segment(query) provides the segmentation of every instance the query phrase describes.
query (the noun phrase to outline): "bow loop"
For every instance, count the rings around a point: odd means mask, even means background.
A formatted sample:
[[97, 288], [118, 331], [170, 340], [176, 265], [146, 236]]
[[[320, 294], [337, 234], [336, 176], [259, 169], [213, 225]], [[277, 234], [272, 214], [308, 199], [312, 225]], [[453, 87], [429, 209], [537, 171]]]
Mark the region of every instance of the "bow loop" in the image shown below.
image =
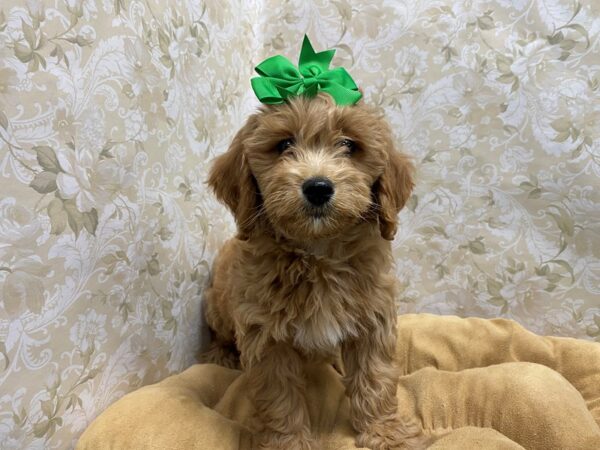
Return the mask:
[[310, 97], [314, 96], [320, 91], [325, 92], [332, 96], [336, 103], [341, 106], [355, 104], [362, 96], [353, 79], [344, 68], [340, 67], [330, 70], [329, 66], [335, 53], [334, 49], [316, 53], [305, 34], [297, 68], [285, 57], [278, 55], [268, 58], [258, 65], [255, 69], [260, 76], [251, 79], [252, 88], [260, 101], [266, 104], [275, 104], [282, 103], [290, 97], [302, 95]]

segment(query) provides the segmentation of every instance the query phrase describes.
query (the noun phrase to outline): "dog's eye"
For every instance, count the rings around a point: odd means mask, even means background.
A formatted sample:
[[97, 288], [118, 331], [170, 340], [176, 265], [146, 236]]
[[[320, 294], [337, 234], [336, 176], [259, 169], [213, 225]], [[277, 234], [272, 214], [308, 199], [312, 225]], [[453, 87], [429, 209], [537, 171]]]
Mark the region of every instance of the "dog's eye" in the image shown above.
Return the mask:
[[353, 154], [357, 149], [357, 144], [353, 141], [349, 139], [344, 139], [337, 143], [338, 148], [339, 147], [345, 147], [345, 154], [349, 156]]
[[286, 150], [292, 146], [293, 146], [295, 142], [293, 138], [288, 138], [279, 142], [275, 147], [278, 153], [281, 154]]

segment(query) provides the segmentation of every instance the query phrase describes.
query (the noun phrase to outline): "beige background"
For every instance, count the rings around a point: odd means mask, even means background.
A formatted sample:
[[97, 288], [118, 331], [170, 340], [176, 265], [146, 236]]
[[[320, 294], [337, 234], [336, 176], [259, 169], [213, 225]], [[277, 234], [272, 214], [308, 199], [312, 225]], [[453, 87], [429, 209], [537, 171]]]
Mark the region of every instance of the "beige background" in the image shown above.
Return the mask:
[[68, 448], [97, 413], [125, 393], [189, 366], [201, 339], [200, 298], [214, 252], [233, 231], [232, 220], [203, 185], [211, 158], [224, 151], [235, 130], [257, 105], [249, 85], [253, 65], [278, 52], [296, 60], [305, 30], [317, 49], [337, 48], [335, 64], [343, 64], [366, 93], [366, 101], [384, 108], [404, 149], [414, 156], [419, 170], [417, 190], [401, 216], [402, 228], [394, 244], [399, 278], [405, 283], [398, 310], [514, 318], [536, 332], [600, 340], [600, 5], [593, 0], [577, 3], [562, 0], [432, 1], [273, 1], [43, 0], [2, 0], [0, 18], [0, 449]]

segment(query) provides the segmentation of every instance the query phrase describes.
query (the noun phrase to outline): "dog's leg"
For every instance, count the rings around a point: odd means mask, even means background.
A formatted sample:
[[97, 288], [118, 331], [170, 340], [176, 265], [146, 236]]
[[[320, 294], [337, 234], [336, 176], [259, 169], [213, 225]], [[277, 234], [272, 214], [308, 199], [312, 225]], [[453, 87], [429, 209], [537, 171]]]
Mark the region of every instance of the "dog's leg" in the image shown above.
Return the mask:
[[345, 343], [342, 350], [343, 361], [346, 374], [344, 380], [350, 400], [352, 425], [358, 432], [357, 443], [359, 447], [367, 447], [373, 450], [388, 450], [420, 447], [418, 437], [420, 430], [416, 423], [405, 423], [398, 415], [396, 394], [398, 379], [398, 373], [394, 364], [394, 357], [396, 341], [395, 324], [390, 323], [374, 328], [368, 335]]
[[198, 363], [210, 363], [219, 365], [227, 368], [236, 369], [240, 369], [239, 358], [239, 353], [238, 353], [234, 342], [228, 341], [214, 336], [209, 347], [205, 352], [200, 353], [197, 357]]
[[211, 342], [209, 348], [205, 351], [197, 356], [198, 362], [203, 363], [211, 363], [234, 369], [239, 369], [239, 353], [236, 347], [233, 321], [229, 312], [229, 300], [231, 296], [230, 292], [221, 286], [214, 286], [217, 282], [221, 284], [226, 283], [228, 273], [218, 264], [216, 264], [214, 278], [210, 286], [206, 289], [203, 306], [203, 315], [209, 327], [211, 336]]
[[308, 450], [311, 448], [309, 419], [305, 396], [305, 377], [302, 358], [293, 348], [284, 344], [266, 344], [257, 352], [257, 348], [252, 348], [252, 342], [248, 339], [241, 338], [240, 343], [242, 361], [249, 384], [249, 393], [257, 410], [258, 415], [264, 425], [264, 429], [259, 439], [259, 448], [264, 449]]

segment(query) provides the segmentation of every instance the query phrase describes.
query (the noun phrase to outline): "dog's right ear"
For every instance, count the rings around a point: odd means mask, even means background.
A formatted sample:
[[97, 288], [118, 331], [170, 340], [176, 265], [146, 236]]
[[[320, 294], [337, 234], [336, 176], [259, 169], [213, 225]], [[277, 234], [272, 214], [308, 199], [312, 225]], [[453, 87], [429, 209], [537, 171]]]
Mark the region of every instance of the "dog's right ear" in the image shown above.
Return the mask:
[[252, 115], [235, 136], [227, 151], [215, 159], [209, 174], [208, 183], [219, 200], [229, 207], [235, 218], [238, 229], [238, 239], [246, 240], [254, 227], [258, 212], [259, 202], [258, 190], [244, 154], [244, 142], [255, 126], [256, 118]]
[[387, 240], [393, 240], [397, 229], [398, 221], [398, 214], [405, 205], [411, 194], [414, 184], [413, 178], [414, 170], [414, 166], [411, 160], [405, 155], [398, 152], [390, 145], [388, 149], [388, 155], [389, 159], [385, 169], [377, 184], [377, 193], [379, 208], [379, 224], [382, 237]]

